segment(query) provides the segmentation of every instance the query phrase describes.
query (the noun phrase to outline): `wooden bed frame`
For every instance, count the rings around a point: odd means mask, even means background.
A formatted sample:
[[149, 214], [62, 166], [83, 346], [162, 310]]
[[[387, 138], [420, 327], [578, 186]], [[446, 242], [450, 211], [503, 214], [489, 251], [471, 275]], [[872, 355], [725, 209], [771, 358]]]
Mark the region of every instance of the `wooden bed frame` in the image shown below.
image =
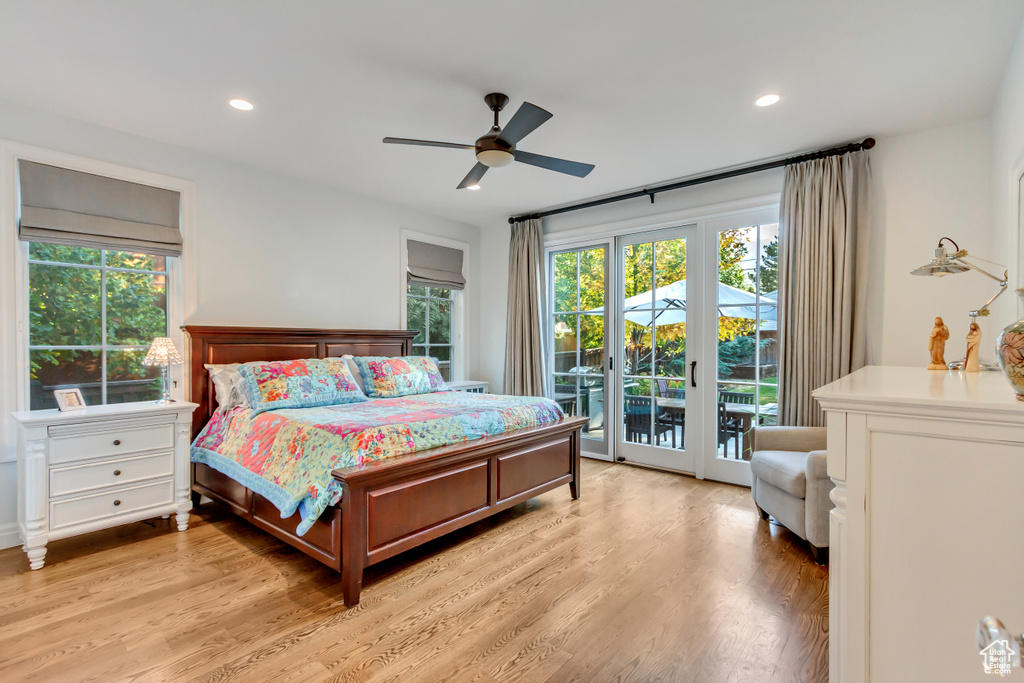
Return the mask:
[[[358, 604], [364, 568], [567, 483], [573, 500], [580, 496], [580, 437], [585, 418], [565, 418], [559, 422], [333, 471], [344, 493], [340, 505], [329, 507], [309, 531], [297, 537], [298, 513], [284, 520], [271, 502], [205, 464], [193, 463], [193, 502], [201, 495], [217, 501], [260, 528], [341, 573], [344, 602], [348, 606]], [[215, 394], [203, 364], [333, 357], [344, 355], [409, 356], [414, 331], [296, 329], [272, 328], [186, 326], [192, 401], [200, 405], [193, 415], [193, 439], [216, 410]]]

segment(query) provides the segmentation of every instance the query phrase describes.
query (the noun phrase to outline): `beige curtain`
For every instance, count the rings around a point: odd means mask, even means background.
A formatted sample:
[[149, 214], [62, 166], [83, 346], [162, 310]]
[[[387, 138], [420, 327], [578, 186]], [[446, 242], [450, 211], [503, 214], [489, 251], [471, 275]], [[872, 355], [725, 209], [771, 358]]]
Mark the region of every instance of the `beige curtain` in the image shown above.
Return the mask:
[[536, 219], [513, 223], [511, 230], [507, 311], [506, 356], [504, 387], [505, 394], [528, 396], [545, 396], [545, 359], [542, 330], [544, 321], [545, 279], [543, 234], [541, 221]]
[[810, 392], [865, 365], [866, 353], [866, 259], [869, 234], [868, 193], [869, 164], [866, 151], [799, 163], [787, 167], [780, 206], [779, 291], [780, 315], [780, 366], [779, 370], [780, 424], [823, 426], [824, 414]]

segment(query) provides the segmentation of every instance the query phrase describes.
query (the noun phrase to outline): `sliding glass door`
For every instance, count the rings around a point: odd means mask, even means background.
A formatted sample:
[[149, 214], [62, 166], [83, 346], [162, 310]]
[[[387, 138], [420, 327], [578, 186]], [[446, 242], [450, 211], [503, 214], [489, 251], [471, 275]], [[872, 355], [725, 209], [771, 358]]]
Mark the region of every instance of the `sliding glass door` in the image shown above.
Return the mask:
[[608, 445], [608, 408], [606, 399], [608, 359], [606, 338], [608, 333], [605, 312], [608, 285], [609, 249], [602, 245], [550, 253], [549, 272], [551, 276], [550, 321], [553, 397], [567, 414], [588, 417], [582, 431], [582, 450], [591, 457], [610, 459]]

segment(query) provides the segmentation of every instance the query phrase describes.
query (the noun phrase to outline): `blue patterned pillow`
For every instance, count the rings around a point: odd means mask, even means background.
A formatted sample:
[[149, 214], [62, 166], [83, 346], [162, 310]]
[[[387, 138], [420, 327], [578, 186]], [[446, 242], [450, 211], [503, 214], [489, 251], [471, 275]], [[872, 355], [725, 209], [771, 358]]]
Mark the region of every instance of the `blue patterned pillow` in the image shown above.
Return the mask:
[[327, 358], [266, 362], [253, 362], [240, 365], [238, 370], [242, 377], [255, 415], [272, 409], [314, 407], [367, 401], [366, 397], [359, 389], [344, 360], [340, 358]]
[[449, 390], [432, 358], [426, 357], [356, 357], [352, 359], [361, 374], [366, 395], [373, 398], [387, 398], [444, 391]]

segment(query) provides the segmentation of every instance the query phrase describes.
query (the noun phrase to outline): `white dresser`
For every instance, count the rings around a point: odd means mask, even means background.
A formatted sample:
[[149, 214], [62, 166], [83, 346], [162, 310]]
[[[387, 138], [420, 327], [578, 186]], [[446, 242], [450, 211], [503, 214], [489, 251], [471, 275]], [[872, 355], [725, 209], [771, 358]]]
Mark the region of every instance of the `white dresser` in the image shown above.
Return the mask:
[[886, 682], [992, 681], [994, 677], [985, 674], [975, 635], [979, 619], [987, 614], [1000, 618], [1013, 633], [1024, 631], [1024, 403], [1018, 402], [1000, 372], [966, 373], [890, 367], [867, 367], [814, 392], [828, 419], [828, 475], [837, 483], [832, 495], [836, 507], [831, 514], [829, 634], [830, 642], [830, 679], [833, 683]]
[[18, 489], [18, 528], [32, 569], [43, 568], [47, 542], [143, 519], [175, 513], [177, 526], [181, 532], [187, 528], [191, 506], [189, 456], [191, 415], [197, 404], [180, 402], [163, 405], [149, 402], [89, 407], [81, 411], [61, 412], [54, 410], [16, 412], [12, 414], [19, 426]]

